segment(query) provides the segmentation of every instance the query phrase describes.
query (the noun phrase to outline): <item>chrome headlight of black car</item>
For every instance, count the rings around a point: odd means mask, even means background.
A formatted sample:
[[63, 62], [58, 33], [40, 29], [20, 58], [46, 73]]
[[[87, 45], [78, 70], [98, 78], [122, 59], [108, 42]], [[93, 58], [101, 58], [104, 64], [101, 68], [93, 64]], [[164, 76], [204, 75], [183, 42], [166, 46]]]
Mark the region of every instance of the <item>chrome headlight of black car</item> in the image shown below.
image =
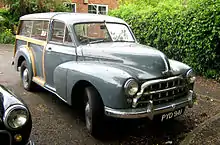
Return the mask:
[[188, 72], [186, 73], [186, 77], [189, 84], [190, 82], [190, 84], [195, 82], [196, 78], [196, 77], [192, 69], [188, 70]]
[[14, 105], [10, 107], [5, 111], [5, 113], [3, 119], [5, 126], [10, 129], [16, 129], [20, 128], [26, 124], [29, 118], [29, 113], [26, 107], [25, 107], [21, 105]]
[[128, 79], [125, 84], [124, 86], [125, 94], [129, 96], [134, 96], [138, 91], [139, 87], [137, 81], [133, 79]]

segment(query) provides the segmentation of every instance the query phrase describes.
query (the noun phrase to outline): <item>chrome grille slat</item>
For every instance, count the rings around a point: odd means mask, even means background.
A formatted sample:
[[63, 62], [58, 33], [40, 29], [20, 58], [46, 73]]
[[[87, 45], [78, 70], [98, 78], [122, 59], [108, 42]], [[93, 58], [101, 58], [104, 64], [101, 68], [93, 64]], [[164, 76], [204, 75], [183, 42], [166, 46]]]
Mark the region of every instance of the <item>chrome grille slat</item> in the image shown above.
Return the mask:
[[153, 101], [161, 101], [168, 100], [176, 98], [185, 94], [185, 92], [181, 93], [180, 94], [168, 97], [156, 99]]
[[164, 79], [152, 80], [145, 83], [141, 86], [142, 92], [143, 92], [140, 98], [137, 103], [139, 107], [143, 107], [149, 103], [149, 101], [153, 101], [153, 104], [156, 105], [166, 103], [174, 100], [181, 97], [182, 96], [187, 95], [188, 90], [187, 87], [186, 81], [184, 80], [182, 76], [175, 76], [173, 77], [172, 77]]
[[179, 86], [166, 89], [154, 91], [146, 92], [145, 91], [144, 95], [148, 95], [160, 93], [165, 92], [172, 90], [174, 90], [180, 88], [181, 88], [181, 89], [185, 87], [185, 85], [181, 85], [183, 86]]

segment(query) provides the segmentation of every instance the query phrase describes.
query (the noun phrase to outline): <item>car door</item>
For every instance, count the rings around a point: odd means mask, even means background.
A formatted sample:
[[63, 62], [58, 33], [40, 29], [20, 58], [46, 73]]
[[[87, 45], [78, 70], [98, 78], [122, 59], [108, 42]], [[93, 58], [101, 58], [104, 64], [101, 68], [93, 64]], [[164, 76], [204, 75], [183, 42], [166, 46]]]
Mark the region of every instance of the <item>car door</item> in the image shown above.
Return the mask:
[[[70, 30], [65, 24], [65, 23], [60, 21], [54, 20], [51, 24], [50, 31], [51, 31], [47, 46], [46, 46], [44, 58], [44, 63], [46, 82], [46, 87], [47, 87], [53, 91], [56, 91], [57, 89], [54, 82], [54, 71], [57, 66], [65, 62], [70, 61], [76, 60], [76, 55], [75, 50], [76, 48], [72, 40]], [[66, 79], [59, 83], [61, 83], [64, 85], [66, 85], [65, 81]], [[61, 92], [58, 94], [65, 94], [65, 92]], [[64, 91], [65, 90], [60, 88], [60, 91]], [[63, 86], [64, 88], [66, 87], [64, 86]]]

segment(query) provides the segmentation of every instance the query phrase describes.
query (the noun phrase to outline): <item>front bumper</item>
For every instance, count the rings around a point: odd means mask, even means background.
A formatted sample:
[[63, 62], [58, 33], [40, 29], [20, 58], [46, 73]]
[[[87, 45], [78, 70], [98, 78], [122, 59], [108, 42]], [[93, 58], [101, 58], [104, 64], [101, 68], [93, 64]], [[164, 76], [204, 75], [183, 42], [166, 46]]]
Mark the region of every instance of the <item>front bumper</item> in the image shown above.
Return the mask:
[[192, 108], [196, 97], [195, 93], [191, 90], [189, 90], [189, 92], [187, 96], [179, 99], [172, 102], [167, 103], [154, 106], [150, 104], [145, 108], [141, 108], [123, 109], [114, 109], [107, 107], [105, 107], [105, 114], [108, 116], [119, 118], [125, 118], [129, 119], [136, 118], [144, 118], [146, 117], [152, 120], [155, 115], [157, 115], [173, 111], [180, 108], [188, 106], [190, 108]]

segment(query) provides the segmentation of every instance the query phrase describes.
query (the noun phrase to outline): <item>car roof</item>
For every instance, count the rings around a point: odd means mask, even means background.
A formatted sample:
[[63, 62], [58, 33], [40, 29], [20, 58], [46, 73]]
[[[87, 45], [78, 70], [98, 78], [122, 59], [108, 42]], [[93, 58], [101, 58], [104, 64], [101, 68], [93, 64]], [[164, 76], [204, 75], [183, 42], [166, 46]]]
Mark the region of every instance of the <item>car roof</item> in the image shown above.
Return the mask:
[[127, 23], [121, 19], [115, 17], [104, 15], [95, 14], [83, 13], [79, 13], [61, 12], [49, 12], [47, 13], [38, 13], [25, 15], [20, 18], [20, 20], [47, 20], [54, 19], [62, 21], [68, 24], [71, 24], [83, 22], [97, 22], [104, 21], [108, 22], [123, 23]]

